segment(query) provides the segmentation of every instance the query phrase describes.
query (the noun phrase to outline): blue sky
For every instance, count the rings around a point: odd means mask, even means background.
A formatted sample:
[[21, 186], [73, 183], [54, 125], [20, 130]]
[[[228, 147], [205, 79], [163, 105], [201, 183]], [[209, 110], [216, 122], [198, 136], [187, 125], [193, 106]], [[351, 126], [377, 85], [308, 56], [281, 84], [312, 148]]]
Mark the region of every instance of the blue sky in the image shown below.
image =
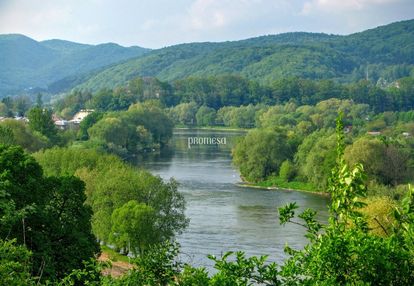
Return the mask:
[[296, 31], [321, 32], [333, 34], [348, 34], [401, 20], [414, 19], [414, 0], [408, 0], [134, 0], [0, 0], [0, 34], [21, 33], [38, 40], [58, 38], [78, 42], [95, 44], [109, 42], [114, 42], [126, 46], [137, 45], [150, 48], [159, 48], [180, 43], [235, 40], [264, 35]]

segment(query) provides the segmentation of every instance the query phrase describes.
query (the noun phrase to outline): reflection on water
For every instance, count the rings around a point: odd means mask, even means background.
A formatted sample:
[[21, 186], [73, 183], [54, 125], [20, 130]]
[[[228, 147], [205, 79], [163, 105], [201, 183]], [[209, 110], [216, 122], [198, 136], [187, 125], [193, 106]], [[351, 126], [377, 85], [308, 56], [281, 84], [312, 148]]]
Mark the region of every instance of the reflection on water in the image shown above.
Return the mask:
[[[178, 237], [183, 255], [182, 259], [196, 266], [205, 266], [211, 270], [213, 265], [206, 255], [211, 254], [218, 256], [227, 251], [243, 250], [249, 255], [270, 255], [269, 260], [280, 262], [286, 257], [283, 251], [286, 242], [292, 247], [298, 249], [302, 248], [306, 242], [304, 229], [299, 226], [291, 224], [283, 227], [278, 224], [277, 209], [287, 203], [296, 201], [301, 208], [312, 208], [319, 211], [318, 219], [325, 221], [327, 217], [327, 198], [312, 194], [284, 190], [272, 191], [238, 187], [234, 184], [240, 181], [239, 174], [231, 164], [231, 149], [234, 144], [244, 133], [232, 132], [189, 130], [176, 130], [170, 148], [162, 153], [137, 159], [137, 165], [142, 166], [166, 179], [173, 177], [177, 179], [180, 184], [179, 190], [183, 193], [187, 202], [186, 214], [191, 220], [188, 229]], [[187, 142], [188, 138], [196, 136], [205, 137], [226, 137], [226, 145], [193, 145], [189, 150]]]

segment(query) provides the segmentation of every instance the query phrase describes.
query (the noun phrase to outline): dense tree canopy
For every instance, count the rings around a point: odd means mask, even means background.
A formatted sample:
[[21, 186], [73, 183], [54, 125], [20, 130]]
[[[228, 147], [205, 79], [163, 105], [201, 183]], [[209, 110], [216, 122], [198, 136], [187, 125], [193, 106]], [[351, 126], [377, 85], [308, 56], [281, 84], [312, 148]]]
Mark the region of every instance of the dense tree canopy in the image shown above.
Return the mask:
[[[355, 81], [345, 84], [338, 83], [332, 80], [313, 80], [296, 77], [283, 77], [265, 85], [237, 76], [215, 76], [217, 77], [199, 78], [192, 77], [171, 83], [161, 82], [155, 79], [134, 79], [123, 88], [109, 89], [102, 90], [92, 95], [79, 92], [74, 92], [55, 104], [56, 108], [63, 116], [72, 115], [78, 110], [86, 107], [102, 111], [112, 111], [127, 110], [129, 105], [150, 100], [159, 100], [163, 106], [169, 107], [182, 106], [178, 109], [194, 109], [193, 104], [198, 108], [204, 106], [218, 110], [222, 107], [264, 104], [269, 105], [282, 104], [293, 102], [298, 105], [315, 105], [320, 102], [333, 98], [340, 100], [347, 99], [354, 103], [365, 104], [370, 111], [380, 112], [389, 111], [408, 111], [414, 108], [414, 102], [411, 96], [414, 85], [414, 80], [411, 76], [399, 78], [384, 86], [380, 86], [374, 82], [363, 80]], [[182, 118], [177, 121], [188, 125], [195, 124], [195, 109], [192, 116], [186, 119]], [[136, 87], [136, 82], [142, 82], [142, 88]], [[125, 95], [128, 99], [120, 99], [120, 95]], [[177, 115], [185, 110], [176, 110]]]
[[[314, 33], [289, 33], [259, 37], [235, 42], [209, 43], [195, 43], [172, 46], [152, 51], [145, 56], [112, 66], [101, 72], [86, 79], [80, 88], [88, 90], [97, 90], [107, 87], [125, 85], [127, 81], [136, 76], [153, 77], [165, 81], [178, 81], [190, 77], [207, 78], [212, 76], [235, 77], [241, 75], [247, 79], [269, 84], [278, 79], [292, 77], [299, 77], [307, 79], [334, 79], [340, 82], [358, 81], [367, 78], [375, 84], [380, 78], [384, 82], [392, 82], [401, 77], [409, 76], [413, 68], [413, 19], [345, 36], [330, 35]], [[190, 88], [196, 86], [207, 93], [214, 90], [209, 82], [195, 79], [188, 86], [183, 83], [183, 94]], [[220, 101], [220, 95], [211, 92], [213, 101]], [[236, 85], [239, 90], [245, 90], [245, 84]]]
[[264, 130], [255, 130], [248, 133], [246, 137], [238, 144], [233, 151], [233, 158], [234, 162], [240, 169], [241, 175], [250, 181], [259, 181], [264, 179], [270, 175], [279, 173], [279, 168], [284, 161], [292, 156], [292, 149], [288, 143], [288, 139], [284, 131]]
[[52, 119], [52, 111], [47, 109], [43, 109], [42, 107], [34, 107], [29, 111], [28, 115], [29, 125], [31, 129], [40, 133], [48, 138], [52, 140], [55, 140], [57, 134], [57, 130]]
[[[119, 285], [245, 285], [252, 283], [275, 285], [345, 285], [349, 284], [410, 285], [413, 281], [413, 229], [412, 190], [403, 184], [412, 182], [414, 155], [413, 57], [410, 28], [414, 22], [410, 21], [346, 37], [302, 33], [260, 38], [233, 43], [192, 44], [166, 48], [90, 77], [86, 89], [76, 90], [54, 102], [53, 109], [44, 108], [39, 95], [35, 108], [30, 97], [3, 98], [0, 104], [0, 116], [29, 116], [29, 122], [6, 119], [0, 123], [0, 155], [0, 281], [5, 284], [29, 285], [34, 283], [33, 276], [41, 276], [38, 284], [47, 279], [55, 280], [65, 276], [64, 284], [86, 284], [82, 279], [98, 284]], [[314, 211], [306, 210], [299, 216], [308, 231], [309, 244], [302, 252], [285, 247], [290, 257], [281, 269], [274, 264], [264, 265], [265, 258], [247, 258], [240, 251], [228, 261], [229, 253], [220, 259], [213, 257], [218, 273], [208, 276], [205, 270], [186, 266], [183, 270], [173, 262], [174, 246], [159, 243], [172, 239], [188, 225], [183, 195], [179, 193], [176, 180], [165, 181], [145, 171], [131, 167], [115, 156], [103, 155], [105, 151], [129, 158], [140, 152], [153, 152], [167, 145], [172, 135], [173, 124], [189, 126], [220, 126], [253, 129], [233, 149], [233, 160], [244, 180], [264, 186], [310, 186], [311, 190], [330, 191], [332, 201], [330, 221], [325, 227], [316, 222]], [[93, 264], [82, 267], [82, 261], [99, 253], [97, 241], [125, 254], [139, 255], [136, 268], [119, 280], [100, 277], [100, 268]], [[58, 131], [53, 124], [51, 109], [67, 120], [82, 108], [96, 109], [79, 125], [79, 130]], [[56, 148], [38, 152], [35, 156], [44, 169], [13, 143], [31, 152], [66, 142], [69, 148]], [[280, 210], [281, 223], [291, 222], [297, 205], [291, 204]], [[360, 201], [366, 194], [363, 169], [359, 162], [364, 164], [371, 193], [384, 196]], [[333, 129], [338, 112], [344, 113], [345, 130], [338, 123], [336, 143]], [[392, 201], [403, 194], [408, 194], [401, 203]], [[359, 211], [368, 201], [371, 208], [364, 208], [364, 215]], [[381, 227], [381, 235], [372, 231]]]
[[79, 125], [78, 138], [81, 140], [85, 140], [89, 139], [88, 129], [98, 122], [101, 118], [102, 119], [104, 114], [100, 112], [93, 112], [87, 116], [81, 121]]
[[215, 124], [216, 112], [213, 108], [205, 107], [207, 106], [203, 106], [199, 108], [196, 114], [196, 121], [198, 126], [214, 126]]
[[79, 136], [84, 142], [82, 144], [124, 156], [141, 152], [156, 150], [166, 146], [172, 136], [172, 130], [173, 124], [171, 120], [157, 104], [157, 102], [148, 102], [131, 105], [127, 111], [111, 112], [106, 114], [95, 112], [86, 117], [80, 124]]
[[412, 176], [412, 169], [409, 163], [410, 157], [408, 150], [393, 144], [385, 144], [387, 143], [376, 139], [362, 138], [353, 143], [353, 144], [347, 147], [345, 154], [345, 158], [351, 165], [355, 165], [357, 163], [362, 163], [366, 168], [367, 174], [372, 178], [384, 184], [398, 185], [399, 184], [404, 183]]
[[25, 122], [21, 121], [11, 120], [13, 119], [8, 119], [1, 122], [0, 124], [2, 127], [3, 132], [6, 132], [5, 137], [1, 138], [2, 143], [8, 144], [12, 143], [13, 144], [19, 145], [25, 149], [25, 150], [33, 152], [46, 147], [49, 145], [49, 139], [37, 132], [33, 132], [28, 126]]
[[[56, 148], [35, 154], [36, 159], [40, 162], [47, 175], [74, 174], [85, 182], [86, 186], [87, 203], [93, 210], [92, 226], [94, 233], [102, 243], [117, 242], [125, 252], [134, 251], [139, 252], [147, 247], [147, 245], [173, 238], [177, 234], [187, 227], [188, 221], [184, 214], [185, 204], [183, 196], [177, 189], [177, 183], [174, 179], [166, 182], [144, 170], [138, 170], [124, 163], [117, 157], [100, 153], [93, 150]], [[146, 214], [151, 214], [152, 232], [147, 234], [152, 239], [136, 238], [132, 239], [131, 228], [136, 229], [146, 227], [144, 221], [133, 226], [127, 225], [123, 228], [118, 228], [115, 224], [119, 223], [121, 213], [130, 212], [127, 205], [130, 201], [134, 201], [140, 206], [136, 208], [141, 209], [143, 205], [147, 206], [146, 211], [150, 209]], [[119, 241], [115, 238], [131, 237], [131, 249], [125, 247], [124, 240]], [[116, 210], [118, 215], [113, 215]], [[122, 229], [126, 233], [121, 233]]]
[[35, 285], [36, 281], [31, 275], [31, 266], [30, 262], [31, 254], [25, 246], [17, 245], [15, 240], [6, 240], [0, 239], [0, 285], [6, 285], [15, 286], [26, 285], [28, 286]]
[[121, 249], [125, 252], [131, 251], [136, 257], [139, 253], [142, 257], [146, 248], [158, 241], [158, 234], [155, 230], [155, 210], [151, 207], [143, 203], [139, 203], [136, 201], [132, 200], [119, 208], [115, 209], [111, 216], [112, 222], [112, 230], [109, 238], [110, 242], [114, 244], [116, 248]]
[[313, 144], [306, 157], [305, 163], [302, 167], [302, 173], [306, 176], [307, 180], [311, 182], [319, 188], [319, 190], [326, 190], [329, 174], [330, 176], [330, 170], [334, 167], [335, 163], [335, 137], [332, 135], [328, 137], [322, 137], [318, 138]]
[[39, 164], [30, 156], [24, 153], [21, 147], [0, 145], [0, 183], [1, 205], [6, 206], [1, 208], [0, 235], [2, 239], [16, 238], [17, 243], [28, 247], [33, 252], [31, 273], [51, 279], [62, 277], [73, 269], [81, 267], [83, 261], [95, 256], [100, 251], [95, 238], [91, 231], [91, 209], [83, 204], [85, 200], [84, 185], [79, 179], [71, 176], [61, 177], [45, 177]]

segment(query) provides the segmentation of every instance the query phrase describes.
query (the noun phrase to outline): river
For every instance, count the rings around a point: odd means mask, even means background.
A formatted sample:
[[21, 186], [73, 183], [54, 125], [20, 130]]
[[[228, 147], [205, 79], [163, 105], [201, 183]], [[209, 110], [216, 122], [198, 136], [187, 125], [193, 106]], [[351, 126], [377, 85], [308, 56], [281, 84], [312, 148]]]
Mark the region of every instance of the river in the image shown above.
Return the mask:
[[[190, 219], [189, 227], [178, 237], [178, 241], [181, 245], [181, 259], [195, 266], [204, 266], [211, 271], [213, 264], [207, 257], [208, 253], [218, 256], [227, 251], [243, 250], [248, 255], [269, 255], [269, 260], [281, 263], [287, 257], [283, 250], [286, 243], [296, 249], [301, 249], [308, 242], [304, 237], [304, 229], [300, 226], [292, 224], [280, 227], [278, 217], [278, 208], [290, 202], [297, 202], [301, 209], [308, 208], [318, 210], [318, 220], [327, 221], [327, 209], [328, 199], [321, 195], [285, 190], [263, 190], [236, 186], [240, 179], [239, 174], [231, 161], [231, 149], [236, 141], [243, 133], [237, 132], [176, 129], [174, 134], [170, 149], [158, 155], [139, 160], [139, 165], [166, 179], [173, 177], [180, 183], [179, 190], [184, 194], [187, 204], [186, 214]], [[226, 138], [226, 144], [216, 145], [196, 145], [188, 146], [188, 137]]]

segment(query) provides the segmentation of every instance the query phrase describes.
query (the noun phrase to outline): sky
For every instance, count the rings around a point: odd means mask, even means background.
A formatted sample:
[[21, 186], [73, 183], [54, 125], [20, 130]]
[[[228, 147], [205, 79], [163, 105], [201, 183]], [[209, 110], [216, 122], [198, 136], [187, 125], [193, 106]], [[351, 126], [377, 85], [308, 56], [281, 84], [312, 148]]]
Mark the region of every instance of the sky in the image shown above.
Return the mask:
[[298, 31], [313, 32], [321, 32], [331, 34], [349, 34], [402, 20], [414, 19], [414, 0], [0, 0], [0, 34], [20, 33], [38, 40], [61, 39], [83, 43], [94, 44], [113, 42], [125, 46], [135, 45], [148, 48], [160, 48], [176, 44], [194, 42], [239, 40], [264, 35]]

